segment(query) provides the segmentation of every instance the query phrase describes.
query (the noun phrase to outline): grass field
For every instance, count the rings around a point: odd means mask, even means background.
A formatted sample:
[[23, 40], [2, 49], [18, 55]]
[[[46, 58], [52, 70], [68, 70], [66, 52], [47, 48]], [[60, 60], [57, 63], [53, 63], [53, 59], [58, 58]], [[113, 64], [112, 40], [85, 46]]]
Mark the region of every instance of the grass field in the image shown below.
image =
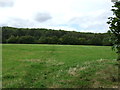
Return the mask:
[[3, 68], [2, 66], [3, 71], [2, 76], [3, 74], [3, 88], [85, 88], [89, 87], [94, 88], [106, 87], [106, 88], [110, 87], [115, 88], [117, 87], [117, 81], [118, 83], [117, 76], [118, 70], [117, 65], [116, 56], [115, 52], [111, 50], [111, 47], [107, 46], [95, 46], [65, 45], [48, 45], [28, 44], [30, 45], [24, 44], [3, 44]]

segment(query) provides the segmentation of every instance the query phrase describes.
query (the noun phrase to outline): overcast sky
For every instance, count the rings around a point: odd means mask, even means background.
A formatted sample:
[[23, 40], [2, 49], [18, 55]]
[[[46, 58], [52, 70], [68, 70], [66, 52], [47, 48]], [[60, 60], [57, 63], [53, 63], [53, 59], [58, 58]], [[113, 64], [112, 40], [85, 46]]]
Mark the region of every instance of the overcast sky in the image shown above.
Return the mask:
[[105, 23], [109, 20], [107, 18], [111, 16], [112, 16], [112, 12], [110, 11], [113, 4], [111, 1], [112, 0], [0, 0], [0, 26], [8, 26], [30, 28], [44, 28], [57, 29], [61, 29], [69, 31], [89, 32], [107, 32], [108, 28], [109, 30], [107, 23]]

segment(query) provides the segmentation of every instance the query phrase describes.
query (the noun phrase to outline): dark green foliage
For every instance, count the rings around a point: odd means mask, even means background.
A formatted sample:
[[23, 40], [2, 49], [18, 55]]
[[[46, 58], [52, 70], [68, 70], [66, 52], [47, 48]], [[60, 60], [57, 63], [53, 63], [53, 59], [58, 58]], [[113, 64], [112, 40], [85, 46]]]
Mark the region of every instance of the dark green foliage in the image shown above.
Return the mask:
[[120, 0], [118, 3], [117, 1], [114, 5], [112, 10], [113, 12], [114, 17], [109, 17], [108, 19], [110, 20], [107, 22], [110, 26], [109, 29], [110, 27], [110, 31], [109, 31], [112, 35], [111, 36], [111, 40], [113, 44], [113, 48], [117, 49], [118, 56], [118, 60], [120, 60]]
[[23, 43], [28, 44], [32, 43], [41, 44], [61, 44], [78, 45], [111, 45], [110, 41], [109, 43], [109, 38], [110, 38], [108, 34], [109, 33], [85, 33], [72, 31], [56, 30], [40, 28], [37, 29], [33, 28], [32, 29], [26, 28], [20, 28], [6, 27], [2, 27], [2, 34], [3, 32], [2, 36], [3, 38], [2, 43], [20, 43], [25, 44]]
[[22, 36], [20, 37], [18, 42], [24, 44], [29, 44], [34, 43], [34, 38], [31, 36]]
[[7, 43], [18, 43], [19, 37], [18, 36], [16, 37], [12, 35], [11, 37], [7, 39]]

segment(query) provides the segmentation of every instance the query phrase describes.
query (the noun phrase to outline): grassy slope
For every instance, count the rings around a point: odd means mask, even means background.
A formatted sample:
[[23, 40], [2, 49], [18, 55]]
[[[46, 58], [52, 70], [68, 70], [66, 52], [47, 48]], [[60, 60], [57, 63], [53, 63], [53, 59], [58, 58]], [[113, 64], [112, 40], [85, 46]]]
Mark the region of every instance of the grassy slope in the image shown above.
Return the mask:
[[13, 45], [8, 44], [10, 45], [5, 44], [7, 45], [3, 45], [3, 87], [32, 87], [38, 87], [36, 88], [43, 87], [52, 88], [52, 87], [56, 88], [63, 87], [70, 87], [68, 88], [75, 87], [103, 87], [116, 87], [117, 85], [117, 74], [114, 75], [114, 73], [117, 73], [117, 63], [114, 59], [116, 58], [116, 54], [111, 49], [111, 47], [105, 46], [88, 46], [68, 45], [31, 45], [33, 44], [25, 45]]

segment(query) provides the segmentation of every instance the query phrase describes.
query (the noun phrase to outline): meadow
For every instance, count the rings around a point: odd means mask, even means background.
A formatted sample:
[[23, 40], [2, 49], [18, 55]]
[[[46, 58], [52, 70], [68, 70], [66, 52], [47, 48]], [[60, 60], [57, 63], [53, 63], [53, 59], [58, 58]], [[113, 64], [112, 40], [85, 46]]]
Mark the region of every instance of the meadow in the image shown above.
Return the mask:
[[117, 80], [118, 74], [118, 64], [116, 60], [117, 55], [116, 55], [115, 51], [112, 51], [110, 46], [94, 46], [74, 45], [50, 45], [30, 44], [3, 44], [2, 47], [2, 57], [3, 55], [2, 64], [2, 82], [3, 88], [116, 88], [118, 84], [118, 78]]

